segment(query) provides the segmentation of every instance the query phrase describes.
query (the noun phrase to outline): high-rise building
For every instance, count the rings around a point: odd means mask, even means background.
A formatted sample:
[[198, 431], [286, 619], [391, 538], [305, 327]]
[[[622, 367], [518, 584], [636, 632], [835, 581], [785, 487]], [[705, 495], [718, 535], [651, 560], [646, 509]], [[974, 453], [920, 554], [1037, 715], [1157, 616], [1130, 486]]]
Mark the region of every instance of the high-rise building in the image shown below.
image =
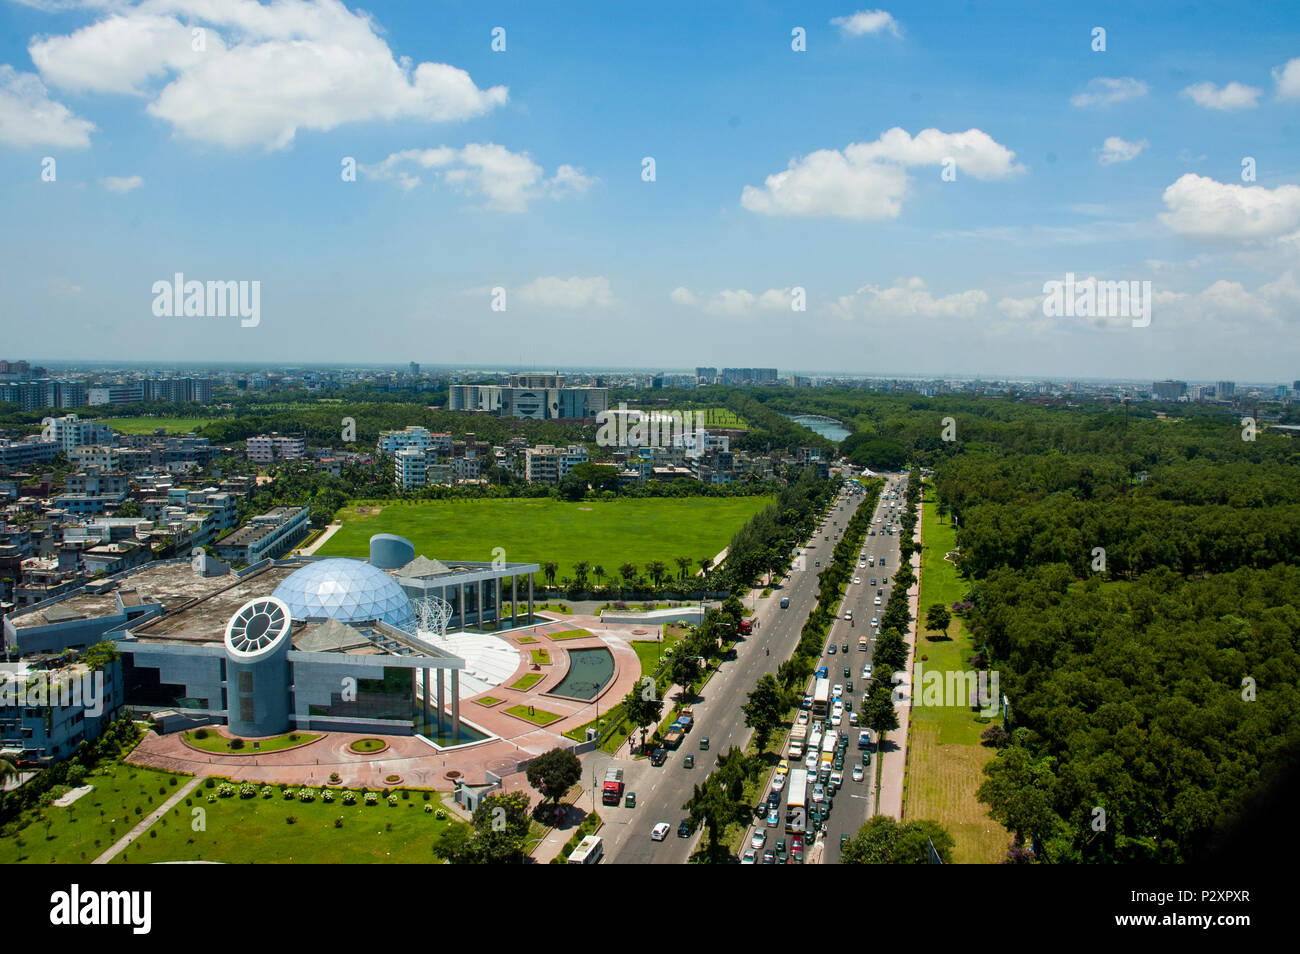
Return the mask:
[[1216, 396], [1221, 400], [1232, 398], [1235, 394], [1235, 383], [1230, 381], [1219, 381], [1216, 385]]
[[1158, 400], [1177, 401], [1187, 396], [1188, 390], [1186, 381], [1165, 380], [1153, 383], [1152, 388], [1153, 397]]

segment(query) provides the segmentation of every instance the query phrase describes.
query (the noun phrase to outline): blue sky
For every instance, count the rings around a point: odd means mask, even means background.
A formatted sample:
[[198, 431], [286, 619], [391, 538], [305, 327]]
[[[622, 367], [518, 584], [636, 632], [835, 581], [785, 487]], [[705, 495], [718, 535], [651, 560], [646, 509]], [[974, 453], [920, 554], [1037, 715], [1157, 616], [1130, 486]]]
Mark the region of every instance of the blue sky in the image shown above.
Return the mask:
[[[1267, 380], [1300, 378], [1300, 150], [1300, 11], [1288, 4], [1094, 4], [1085, 12], [1039, 4], [609, 4], [373, 3], [275, 2], [196, 0], [84, 3], [0, 0], [0, 174], [4, 352], [9, 358], [394, 362], [557, 365], [761, 365], [808, 371]], [[1042, 286], [1069, 273], [1102, 281], [1152, 282], [1151, 323], [1138, 327], [1126, 317], [1046, 318]], [[260, 281], [261, 320], [154, 316], [152, 286], [179, 271], [190, 280]], [[360, 166], [355, 183], [340, 179], [344, 156]], [[791, 50], [793, 28], [806, 31], [806, 51]], [[505, 28], [505, 52], [491, 49], [493, 28]], [[506, 311], [490, 309], [496, 287], [506, 289]], [[1093, 51], [1093, 28], [1105, 28], [1106, 51]], [[41, 180], [44, 157], [55, 159], [55, 181]], [[655, 181], [642, 180], [645, 156], [655, 158]], [[1254, 180], [1242, 181], [1242, 158], [1254, 158]], [[955, 159], [955, 181], [943, 180], [944, 159]], [[790, 309], [799, 288], [807, 310]]]

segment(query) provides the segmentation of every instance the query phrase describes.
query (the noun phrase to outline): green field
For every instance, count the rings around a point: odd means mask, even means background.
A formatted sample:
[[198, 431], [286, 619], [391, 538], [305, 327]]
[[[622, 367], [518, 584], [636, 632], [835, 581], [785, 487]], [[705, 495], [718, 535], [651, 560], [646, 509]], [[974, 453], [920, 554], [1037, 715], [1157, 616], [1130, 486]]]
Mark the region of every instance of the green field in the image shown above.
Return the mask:
[[[254, 755], [303, 745], [320, 737], [320, 733], [286, 733], [279, 736], [258, 740], [256, 749], [252, 742], [240, 739], [238, 746], [231, 746], [233, 740], [211, 730], [196, 730], [182, 734], [184, 740], [196, 748], [212, 753]], [[204, 731], [204, 737], [200, 738], [195, 734], [200, 731]]]
[[221, 418], [213, 418], [141, 417], [136, 418], [110, 418], [100, 419], [100, 423], [104, 424], [123, 434], [150, 434], [160, 428], [164, 428], [171, 434], [187, 434], [194, 429]]
[[557, 581], [571, 574], [574, 562], [581, 561], [604, 568], [606, 584], [624, 562], [634, 562], [641, 572], [653, 559], [665, 562], [670, 577], [677, 577], [676, 556], [711, 559], [727, 546], [732, 536], [755, 512], [772, 502], [769, 496], [725, 498], [660, 498], [573, 502], [545, 499], [454, 500], [383, 504], [353, 503], [337, 515], [342, 526], [316, 555], [367, 558], [372, 534], [390, 532], [411, 539], [417, 552], [441, 560], [492, 561], [494, 548], [503, 548], [507, 562], [558, 562]]
[[[88, 863], [97, 857], [171, 796], [189, 777], [118, 763], [88, 776], [84, 782], [94, 789], [66, 808], [48, 806], [35, 814], [27, 813], [15, 823], [5, 826], [0, 837], [0, 863]], [[24, 821], [31, 822], [19, 830], [16, 825]], [[170, 784], [174, 777], [177, 786]]]
[[540, 726], [544, 726], [564, 718], [560, 715], [536, 708], [530, 713], [527, 705], [517, 705], [503, 711], [508, 714], [520, 719]]
[[[431, 863], [437, 861], [430, 844], [443, 829], [458, 823], [451, 815], [440, 821], [423, 807], [427, 804], [442, 808], [439, 793], [430, 793], [430, 801], [425, 803], [422, 791], [412, 791], [393, 808], [381, 796], [376, 805], [366, 806], [360, 793], [354, 806], [342, 804], [342, 789], [334, 789], [335, 802], [322, 802], [320, 786], [314, 787], [315, 800], [309, 803], [283, 799], [279, 785], [274, 785], [272, 798], [219, 798], [210, 804], [206, 797], [215, 791], [201, 786], [191, 793], [192, 807], [183, 802], [115, 858], [113, 863], [150, 863], [181, 860], [198, 860], [231, 863], [309, 863], [332, 864], [381, 863]], [[204, 809], [203, 830], [193, 831], [193, 808]], [[335, 818], [343, 817], [342, 827], [335, 827]]]
[[635, 409], [657, 414], [684, 414], [688, 412], [692, 414], [691, 420], [693, 425], [699, 423], [707, 427], [715, 427], [742, 430], [748, 430], [749, 426], [747, 421], [730, 409], [721, 407], [687, 408], [675, 408], [667, 411], [661, 408], [641, 407]]
[[[904, 815], [909, 819], [939, 821], [954, 837], [953, 861], [960, 863], [994, 863], [1001, 860], [1011, 836], [987, 816], [986, 808], [974, 796], [984, 779], [983, 766], [995, 753], [980, 744], [980, 733], [988, 726], [965, 706], [912, 706]], [[966, 598], [969, 586], [945, 555], [955, 547], [955, 532], [947, 519], [941, 521], [931, 485], [926, 482], [921, 524], [923, 542], [916, 664], [930, 671], [967, 670], [975, 649], [962, 621], [954, 615], [947, 637], [924, 629], [925, 612], [932, 603], [948, 605]]]

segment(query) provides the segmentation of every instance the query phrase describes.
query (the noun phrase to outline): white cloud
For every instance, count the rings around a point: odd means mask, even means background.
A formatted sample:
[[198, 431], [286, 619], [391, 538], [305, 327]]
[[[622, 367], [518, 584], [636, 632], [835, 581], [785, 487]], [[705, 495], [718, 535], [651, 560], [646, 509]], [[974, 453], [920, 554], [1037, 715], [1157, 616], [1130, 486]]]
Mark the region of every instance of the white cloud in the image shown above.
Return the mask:
[[693, 307], [701, 304], [705, 313], [728, 316], [742, 316], [752, 314], [755, 310], [776, 311], [791, 311], [793, 293], [792, 288], [770, 289], [756, 294], [745, 289], [724, 289], [704, 299], [685, 287], [678, 287], [668, 296], [675, 304]]
[[1284, 66], [1275, 68], [1272, 72], [1276, 85], [1276, 97], [1280, 100], [1300, 99], [1300, 57], [1289, 60]]
[[865, 10], [853, 13], [852, 15], [834, 18], [830, 21], [831, 25], [838, 26], [843, 34], [851, 36], [859, 36], [887, 31], [897, 37], [901, 35], [899, 24], [891, 14], [883, 10]]
[[1261, 186], [1247, 186], [1223, 183], [1188, 172], [1164, 190], [1163, 200], [1168, 211], [1160, 215], [1161, 221], [1176, 233], [1189, 237], [1207, 239], [1251, 240], [1277, 238], [1300, 227], [1300, 186], [1286, 184], [1272, 189]]
[[96, 128], [92, 122], [76, 117], [66, 106], [50, 99], [46, 87], [35, 74], [18, 72], [9, 64], [0, 64], [0, 143], [21, 147], [41, 145], [69, 148], [80, 148], [90, 146], [89, 133]]
[[678, 287], [670, 293], [670, 300], [675, 304], [685, 306], [694, 306], [699, 302], [694, 293], [685, 287]]
[[430, 171], [464, 195], [484, 200], [484, 208], [502, 212], [525, 212], [532, 201], [545, 195], [557, 199], [585, 193], [598, 180], [585, 175], [582, 170], [568, 164], [561, 165], [552, 178], [545, 178], [543, 169], [526, 152], [516, 153], [494, 143], [471, 143], [460, 149], [444, 146], [428, 149], [410, 149], [392, 153], [379, 163], [359, 165], [361, 172], [369, 178], [394, 181], [405, 191], [421, 185], [421, 178], [406, 170], [413, 167]]
[[1118, 78], [1098, 77], [1089, 82], [1084, 92], [1076, 94], [1070, 101], [1075, 107], [1086, 107], [1111, 104], [1146, 95], [1148, 91], [1148, 84], [1131, 77]]
[[600, 276], [585, 278], [575, 276], [567, 279], [550, 276], [537, 278], [520, 289], [518, 297], [526, 303], [550, 308], [578, 309], [593, 306], [605, 307], [614, 304], [615, 300], [607, 279]]
[[1129, 142], [1120, 137], [1112, 136], [1105, 139], [1099, 160], [1101, 164], [1106, 165], [1130, 161], [1135, 158], [1150, 145], [1145, 139], [1136, 142]]
[[915, 318], [932, 319], [967, 319], [975, 317], [990, 298], [983, 290], [973, 289], [935, 298], [920, 277], [898, 280], [891, 286], [864, 285], [851, 295], [841, 296], [832, 307], [841, 318], [849, 319], [857, 317], [899, 319]]
[[744, 289], [723, 290], [710, 297], [705, 306], [706, 311], [713, 314], [736, 316], [747, 314], [752, 310], [757, 300], [756, 296]]
[[[282, 0], [266, 5], [248, 0], [214, 3], [209, 0], [145, 0], [133, 5], [125, 4], [96, 22], [65, 36], [35, 37], [28, 49], [43, 78], [54, 85], [77, 91], [138, 95], [148, 99], [147, 112], [170, 123], [179, 136], [232, 148], [255, 146], [277, 149], [291, 145], [298, 130], [327, 131], [347, 123], [378, 120], [455, 121], [482, 115], [508, 101], [504, 85], [480, 90], [465, 71], [446, 64], [397, 60], [367, 14], [349, 11], [339, 0]], [[194, 28], [203, 28], [205, 50], [194, 51]]]
[[1190, 98], [1199, 106], [1204, 108], [1224, 111], [1229, 110], [1255, 108], [1258, 104], [1257, 100], [1262, 90], [1234, 81], [1218, 88], [1214, 83], [1208, 81], [1190, 85], [1181, 92]]
[[1014, 319], [1024, 319], [1042, 315], [1043, 296], [1038, 296], [1018, 299], [1006, 297], [999, 300], [996, 306], [998, 311], [1007, 316]]
[[810, 217], [838, 217], [862, 220], [898, 217], [907, 185], [906, 166], [940, 166], [950, 159], [955, 161], [958, 175], [967, 174], [982, 180], [1000, 179], [1025, 171], [1014, 159], [1016, 154], [977, 128], [958, 133], [944, 133], [936, 129], [925, 129], [914, 137], [896, 126], [871, 143], [851, 143], [842, 150], [820, 150], [790, 161], [787, 170], [767, 176], [762, 187], [744, 186], [741, 201], [743, 208], [762, 214]]
[[101, 181], [105, 188], [111, 192], [118, 193], [126, 193], [142, 186], [144, 181], [142, 177], [137, 175], [126, 177], [106, 177]]

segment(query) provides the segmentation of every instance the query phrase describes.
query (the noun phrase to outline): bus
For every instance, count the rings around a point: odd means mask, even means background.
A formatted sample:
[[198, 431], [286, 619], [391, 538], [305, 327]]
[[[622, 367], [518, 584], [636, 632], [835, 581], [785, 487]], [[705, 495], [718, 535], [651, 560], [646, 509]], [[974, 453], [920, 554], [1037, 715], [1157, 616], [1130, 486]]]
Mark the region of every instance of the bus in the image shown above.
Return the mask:
[[571, 864], [595, 864], [599, 862], [603, 853], [603, 841], [598, 835], [589, 835], [584, 838], [569, 856], [567, 862]]
[[807, 771], [801, 768], [790, 769], [787, 785], [786, 832], [791, 833], [804, 833], [807, 829], [806, 813]]
[[825, 718], [828, 711], [830, 692], [830, 683], [828, 677], [819, 677], [816, 681], [813, 696], [812, 716]]

